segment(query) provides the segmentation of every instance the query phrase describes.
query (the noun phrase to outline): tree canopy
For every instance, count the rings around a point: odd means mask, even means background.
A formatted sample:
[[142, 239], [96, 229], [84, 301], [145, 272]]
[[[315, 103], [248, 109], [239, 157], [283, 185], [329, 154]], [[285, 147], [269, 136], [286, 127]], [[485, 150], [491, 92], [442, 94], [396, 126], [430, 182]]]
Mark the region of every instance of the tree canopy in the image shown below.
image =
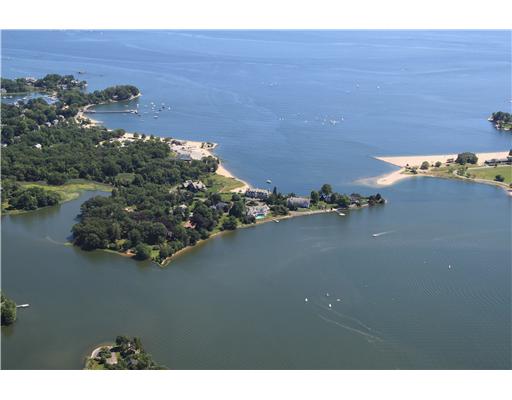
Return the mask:
[[476, 164], [478, 161], [476, 154], [469, 152], [459, 153], [455, 161], [457, 163], [462, 165], [467, 163], [472, 164]]
[[15, 302], [4, 295], [4, 293], [1, 293], [1, 311], [0, 309], [1, 317], [1, 325], [10, 325], [15, 322], [16, 318], [16, 306]]

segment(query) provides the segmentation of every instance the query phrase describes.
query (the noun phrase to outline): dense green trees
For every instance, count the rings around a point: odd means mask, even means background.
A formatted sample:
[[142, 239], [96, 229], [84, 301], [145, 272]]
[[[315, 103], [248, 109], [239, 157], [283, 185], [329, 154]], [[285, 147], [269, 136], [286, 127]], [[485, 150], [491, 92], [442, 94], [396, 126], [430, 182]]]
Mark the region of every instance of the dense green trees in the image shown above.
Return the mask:
[[222, 227], [222, 229], [225, 230], [234, 230], [237, 228], [237, 224], [238, 224], [237, 220], [234, 216], [230, 216], [223, 222]]
[[498, 182], [503, 182], [505, 181], [505, 177], [499, 174], [497, 175], [496, 175], [494, 180]]
[[7, 297], [1, 292], [1, 311], [0, 309], [1, 317], [1, 325], [9, 325], [15, 322], [16, 318], [16, 306], [15, 302]]
[[150, 258], [151, 256], [151, 247], [143, 243], [139, 243], [135, 248], [135, 258], [139, 260], [145, 260]]
[[455, 161], [457, 163], [462, 165], [467, 163], [471, 164], [475, 164], [479, 161], [478, 160], [477, 156], [473, 153], [469, 152], [459, 153]]
[[8, 210], [34, 210], [38, 208], [55, 205], [59, 202], [61, 198], [59, 194], [55, 192], [36, 187], [25, 188], [11, 180], [8, 179], [2, 182], [2, 205]]

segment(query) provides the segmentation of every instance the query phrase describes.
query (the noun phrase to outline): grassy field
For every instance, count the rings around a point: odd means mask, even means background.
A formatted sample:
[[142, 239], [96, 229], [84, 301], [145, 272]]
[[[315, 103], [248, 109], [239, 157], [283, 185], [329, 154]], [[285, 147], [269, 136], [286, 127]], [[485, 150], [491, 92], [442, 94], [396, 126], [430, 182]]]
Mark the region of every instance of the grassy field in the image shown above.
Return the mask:
[[39, 182], [20, 182], [20, 185], [27, 188], [32, 187], [39, 187], [43, 189], [56, 192], [60, 194], [63, 202], [73, 200], [79, 197], [82, 192], [87, 190], [92, 191], [96, 191], [96, 190], [108, 192], [112, 191], [112, 187], [108, 185], [100, 183], [84, 180], [80, 180], [71, 180], [67, 183], [63, 185], [59, 186], [49, 185], [45, 183]]
[[208, 192], [215, 192], [219, 193], [225, 192], [229, 192], [232, 190], [242, 187], [243, 183], [234, 178], [226, 177], [216, 174], [215, 174], [210, 177], [208, 177], [204, 183], [208, 186]]
[[483, 167], [469, 168], [468, 171], [471, 174], [475, 175], [475, 178], [489, 180], [494, 181], [496, 175], [500, 175], [505, 178], [504, 183], [508, 184], [512, 183], [512, 166], [499, 166], [495, 167]]
[[[110, 192], [113, 188], [108, 185], [85, 180], [78, 179], [76, 180], [72, 180], [65, 184], [60, 186], [49, 185], [43, 182], [18, 182], [21, 186], [26, 188], [35, 187], [39, 187], [45, 190], [56, 192], [60, 194], [61, 198], [61, 203], [64, 202], [73, 200], [79, 197], [83, 191], [101, 191]], [[22, 210], [7, 210], [8, 204], [2, 204], [2, 214], [20, 214], [30, 211]]]

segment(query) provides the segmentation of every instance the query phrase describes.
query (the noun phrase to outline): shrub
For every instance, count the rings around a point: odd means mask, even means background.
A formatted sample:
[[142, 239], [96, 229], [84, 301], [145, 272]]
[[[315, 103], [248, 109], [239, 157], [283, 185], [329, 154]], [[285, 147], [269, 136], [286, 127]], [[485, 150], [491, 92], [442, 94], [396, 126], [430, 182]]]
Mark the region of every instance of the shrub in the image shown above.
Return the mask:
[[136, 252], [135, 258], [138, 260], [145, 260], [150, 258], [151, 256], [151, 247], [145, 244], [141, 243], [139, 243], [135, 248], [135, 254]]
[[235, 217], [231, 216], [230, 216], [223, 222], [222, 227], [222, 229], [225, 230], [235, 230], [237, 227], [237, 220]]
[[420, 169], [423, 170], [427, 170], [430, 166], [430, 164], [426, 161], [425, 161], [421, 164]]

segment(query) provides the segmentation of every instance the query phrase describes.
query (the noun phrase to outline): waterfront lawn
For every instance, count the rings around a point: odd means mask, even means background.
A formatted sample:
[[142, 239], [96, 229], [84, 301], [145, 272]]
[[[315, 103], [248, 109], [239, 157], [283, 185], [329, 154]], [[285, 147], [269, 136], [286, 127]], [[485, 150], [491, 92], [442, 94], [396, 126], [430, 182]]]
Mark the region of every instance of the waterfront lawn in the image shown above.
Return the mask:
[[505, 178], [504, 183], [508, 184], [512, 183], [512, 166], [498, 166], [496, 167], [483, 167], [469, 168], [468, 171], [471, 174], [475, 175], [475, 178], [489, 180], [494, 181], [496, 176], [496, 175], [500, 175]]
[[212, 174], [214, 175], [209, 176], [204, 183], [206, 184], [209, 193], [222, 193], [229, 192], [235, 189], [240, 188], [244, 185], [242, 182], [234, 178], [222, 176], [217, 174]]

